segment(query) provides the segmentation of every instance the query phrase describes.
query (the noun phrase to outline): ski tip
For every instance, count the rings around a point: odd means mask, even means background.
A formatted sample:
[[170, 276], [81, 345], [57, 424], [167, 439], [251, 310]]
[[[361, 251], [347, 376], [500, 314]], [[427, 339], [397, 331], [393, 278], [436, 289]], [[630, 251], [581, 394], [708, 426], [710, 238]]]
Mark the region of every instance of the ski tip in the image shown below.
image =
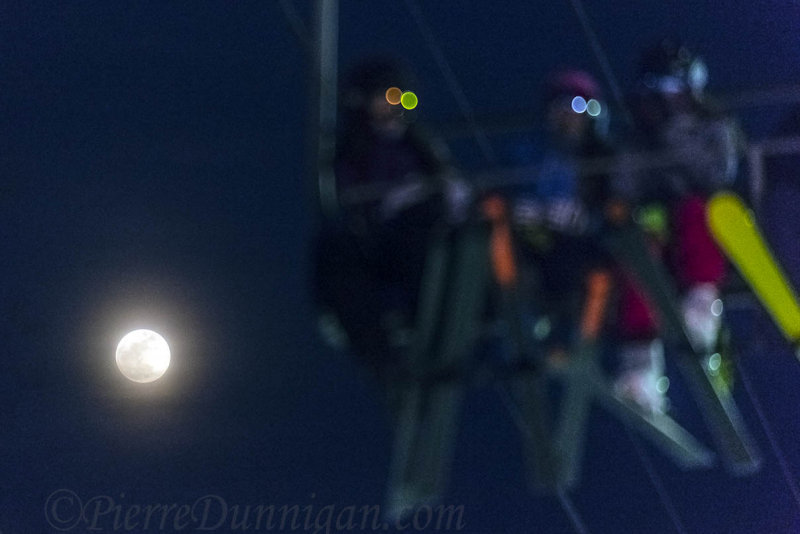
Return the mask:
[[727, 190], [722, 190], [717, 192], [712, 195], [709, 201], [710, 204], [721, 202], [733, 202], [740, 201], [738, 195], [735, 194]]
[[731, 217], [741, 217], [743, 214], [748, 222], [752, 221], [751, 211], [740, 197], [734, 193], [727, 191], [722, 191], [713, 195], [709, 200], [707, 204], [707, 212], [711, 220], [715, 221], [723, 222]]

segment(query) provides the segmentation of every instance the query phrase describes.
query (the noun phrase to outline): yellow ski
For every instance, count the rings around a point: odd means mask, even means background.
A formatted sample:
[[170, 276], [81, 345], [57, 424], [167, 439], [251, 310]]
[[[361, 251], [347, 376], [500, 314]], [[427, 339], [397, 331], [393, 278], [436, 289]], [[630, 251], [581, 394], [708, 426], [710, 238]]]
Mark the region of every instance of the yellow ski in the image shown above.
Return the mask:
[[738, 196], [729, 192], [720, 192], [711, 198], [707, 206], [707, 215], [709, 227], [713, 236], [723, 251], [748, 283], [774, 320], [785, 337], [796, 347], [800, 344], [800, 308], [796, 294], [783, 271], [768, 247], [755, 221], [752, 213]]

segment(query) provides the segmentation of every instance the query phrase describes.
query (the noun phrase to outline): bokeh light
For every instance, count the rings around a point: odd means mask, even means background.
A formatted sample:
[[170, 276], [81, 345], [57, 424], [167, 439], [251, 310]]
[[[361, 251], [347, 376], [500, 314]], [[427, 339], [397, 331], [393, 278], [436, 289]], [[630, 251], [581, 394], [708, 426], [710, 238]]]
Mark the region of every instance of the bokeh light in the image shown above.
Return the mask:
[[659, 393], [664, 394], [669, 390], [670, 384], [670, 380], [665, 376], [663, 376], [658, 379], [656, 383], [656, 387]]
[[596, 117], [600, 115], [602, 111], [602, 107], [600, 102], [594, 99], [590, 99], [586, 104], [586, 110], [589, 115], [593, 117]]
[[417, 107], [418, 103], [418, 99], [416, 94], [410, 91], [405, 91], [407, 92], [402, 93], [401, 99], [401, 103], [404, 108], [408, 110], [411, 110]]
[[391, 87], [386, 90], [385, 95], [387, 102], [392, 105], [397, 105], [401, 103], [402, 91], [397, 87]]
[[577, 113], [583, 113], [587, 108], [587, 102], [582, 96], [577, 96], [572, 99], [571, 104], [572, 110]]

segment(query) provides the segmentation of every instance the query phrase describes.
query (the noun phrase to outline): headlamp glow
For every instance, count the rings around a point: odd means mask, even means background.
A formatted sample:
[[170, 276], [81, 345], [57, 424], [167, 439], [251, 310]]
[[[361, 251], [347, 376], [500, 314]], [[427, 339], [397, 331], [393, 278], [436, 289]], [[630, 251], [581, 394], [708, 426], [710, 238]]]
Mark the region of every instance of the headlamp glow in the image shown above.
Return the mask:
[[600, 115], [602, 111], [602, 105], [597, 99], [590, 99], [587, 101], [583, 96], [575, 96], [571, 101], [571, 109], [576, 113], [583, 113], [585, 112], [592, 117], [596, 117]]

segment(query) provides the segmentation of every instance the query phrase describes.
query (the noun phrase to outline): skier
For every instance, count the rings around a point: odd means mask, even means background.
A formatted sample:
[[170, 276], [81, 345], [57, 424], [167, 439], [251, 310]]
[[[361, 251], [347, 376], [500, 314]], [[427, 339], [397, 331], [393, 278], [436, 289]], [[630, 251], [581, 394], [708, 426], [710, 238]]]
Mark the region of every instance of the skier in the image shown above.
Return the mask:
[[[535, 176], [517, 195], [514, 202], [513, 219], [522, 244], [523, 262], [533, 267], [537, 296], [549, 316], [550, 334], [549, 361], [555, 365], [563, 364], [567, 350], [577, 343], [596, 340], [602, 327], [611, 283], [610, 259], [597, 244], [596, 235], [604, 223], [604, 211], [609, 199], [609, 177], [602, 173], [584, 172], [583, 163], [591, 159], [610, 155], [612, 150], [606, 135], [607, 113], [598, 82], [589, 74], [577, 69], [564, 69], [552, 73], [545, 82], [543, 98], [547, 144]], [[581, 317], [576, 325], [575, 316]]]
[[[663, 41], [642, 53], [638, 86], [633, 99], [633, 113], [637, 124], [635, 148], [652, 152], [648, 168], [619, 173], [615, 188], [640, 208], [637, 219], [649, 227], [655, 247], [671, 269], [682, 295], [681, 306], [687, 333], [693, 345], [701, 352], [713, 352], [721, 324], [720, 288], [726, 273], [726, 262], [711, 237], [706, 224], [705, 204], [709, 195], [720, 188], [733, 186], [737, 175], [742, 136], [732, 119], [713, 110], [703, 95], [708, 75], [705, 63], [687, 48], [670, 40]], [[617, 382], [618, 390], [658, 412], [665, 405], [664, 388], [658, 384], [664, 368], [662, 343], [657, 337], [657, 316], [633, 283], [627, 283], [622, 288], [620, 327], [629, 341], [623, 344], [621, 351], [623, 371]]]
[[415, 122], [410, 104], [402, 105], [398, 100], [403, 94], [416, 89], [416, 82], [409, 68], [400, 60], [376, 58], [361, 62], [345, 79], [341, 93], [340, 118], [335, 165], [335, 171], [340, 208], [337, 217], [326, 221], [317, 248], [316, 275], [317, 296], [327, 321], [339, 324], [355, 354], [385, 382], [398, 372], [414, 321], [421, 276], [432, 230], [439, 224], [458, 224], [466, 215], [470, 200], [470, 192], [463, 183], [454, 178], [446, 147], [439, 141], [426, 135]]

